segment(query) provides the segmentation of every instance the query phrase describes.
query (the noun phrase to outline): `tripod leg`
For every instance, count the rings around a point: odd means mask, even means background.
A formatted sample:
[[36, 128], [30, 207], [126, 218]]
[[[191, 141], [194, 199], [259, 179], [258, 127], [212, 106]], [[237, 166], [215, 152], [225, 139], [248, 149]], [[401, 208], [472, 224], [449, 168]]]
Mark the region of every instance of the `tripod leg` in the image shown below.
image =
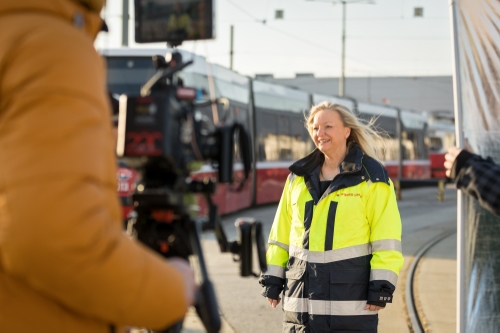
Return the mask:
[[198, 229], [196, 224], [194, 221], [190, 221], [190, 235], [193, 254], [195, 255], [198, 261], [198, 267], [200, 271], [201, 283], [197, 298], [196, 310], [208, 333], [219, 332], [221, 327], [221, 320], [213, 286], [209, 279], [201, 246]]

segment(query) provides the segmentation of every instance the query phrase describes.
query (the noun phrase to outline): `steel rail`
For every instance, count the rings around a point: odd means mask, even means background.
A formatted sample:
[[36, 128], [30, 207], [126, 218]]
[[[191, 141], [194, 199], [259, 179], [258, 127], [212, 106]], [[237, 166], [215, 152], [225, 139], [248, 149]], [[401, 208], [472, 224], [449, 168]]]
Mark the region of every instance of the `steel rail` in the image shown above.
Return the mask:
[[454, 228], [445, 231], [434, 238], [427, 243], [418, 251], [413, 260], [408, 270], [407, 281], [405, 288], [405, 298], [407, 309], [408, 314], [411, 324], [414, 333], [424, 333], [425, 331], [423, 323], [423, 318], [421, 318], [422, 314], [419, 315], [416, 305], [416, 297], [414, 285], [415, 275], [420, 261], [427, 252], [434, 246], [440, 242], [444, 239], [457, 232], [458, 231]]

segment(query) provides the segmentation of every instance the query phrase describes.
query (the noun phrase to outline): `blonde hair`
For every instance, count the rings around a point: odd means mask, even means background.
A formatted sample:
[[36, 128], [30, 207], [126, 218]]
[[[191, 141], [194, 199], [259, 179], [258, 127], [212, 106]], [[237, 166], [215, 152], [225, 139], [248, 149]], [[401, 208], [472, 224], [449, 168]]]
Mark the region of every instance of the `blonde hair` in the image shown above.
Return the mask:
[[369, 122], [360, 119], [348, 108], [342, 105], [325, 101], [311, 107], [309, 113], [305, 115], [305, 125], [311, 137], [313, 137], [313, 123], [315, 115], [319, 112], [325, 110], [329, 110], [337, 112], [344, 126], [351, 129], [349, 137], [347, 139], [347, 148], [353, 142], [357, 143], [365, 154], [380, 161], [380, 157], [383, 156], [384, 144], [384, 140], [383, 139], [387, 134], [375, 128], [376, 117], [372, 118]]

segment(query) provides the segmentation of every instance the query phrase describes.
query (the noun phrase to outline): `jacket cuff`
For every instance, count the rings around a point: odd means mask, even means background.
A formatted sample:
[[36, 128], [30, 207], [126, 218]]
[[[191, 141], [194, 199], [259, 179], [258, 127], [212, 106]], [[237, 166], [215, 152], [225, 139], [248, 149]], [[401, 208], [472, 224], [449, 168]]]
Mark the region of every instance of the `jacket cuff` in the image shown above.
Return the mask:
[[283, 288], [282, 286], [274, 285], [269, 285], [271, 286], [266, 286], [264, 287], [262, 292], [262, 296], [275, 300], [278, 300]]
[[369, 290], [368, 294], [367, 303], [382, 306], [376, 303], [392, 303], [393, 296], [391, 292], [387, 291], [377, 291]]
[[386, 308], [384, 307], [388, 304], [385, 302], [379, 302], [371, 301], [367, 301], [366, 304], [374, 305], [379, 306], [383, 308]]
[[283, 289], [284, 285], [285, 279], [273, 276], [262, 274], [259, 280], [259, 284], [263, 287], [262, 296], [277, 300]]
[[368, 301], [367, 300], [367, 304], [379, 306], [384, 308], [386, 306], [386, 302], [369, 301]]
[[473, 154], [463, 149], [456, 158], [452, 167], [450, 174], [450, 178], [454, 180], [456, 180], [457, 175], [459, 174], [461, 169], [465, 166], [466, 162], [471, 158], [475, 156], [475, 154]]

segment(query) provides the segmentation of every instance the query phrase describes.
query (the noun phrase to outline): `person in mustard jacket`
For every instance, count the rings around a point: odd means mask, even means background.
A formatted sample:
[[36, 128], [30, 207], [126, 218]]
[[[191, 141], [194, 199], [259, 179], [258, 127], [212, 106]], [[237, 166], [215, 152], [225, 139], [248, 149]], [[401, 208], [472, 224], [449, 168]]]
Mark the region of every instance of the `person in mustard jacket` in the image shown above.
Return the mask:
[[393, 185], [383, 165], [376, 159], [375, 140], [378, 135], [369, 124], [361, 124], [350, 110], [341, 105], [324, 102], [312, 107], [306, 121], [306, 126], [317, 148], [310, 154], [291, 165], [290, 170], [270, 233], [267, 255], [268, 270], [261, 275], [260, 283], [263, 287], [263, 294], [274, 309], [280, 301], [282, 291], [284, 316], [283, 332], [377, 332], [378, 312], [391, 302], [403, 260], [401, 249], [401, 238], [402, 228]]
[[0, 155], [0, 332], [62, 332], [81, 333], [118, 332], [125, 326], [148, 327], [161, 330], [180, 320], [193, 300], [196, 287], [192, 270], [181, 259], [168, 262], [140, 244], [128, 238], [123, 232], [120, 209], [116, 194], [116, 165], [109, 103], [106, 93], [104, 64], [93, 46], [94, 38], [104, 25], [99, 15], [105, 0], [1, 0], [0, 5]]

